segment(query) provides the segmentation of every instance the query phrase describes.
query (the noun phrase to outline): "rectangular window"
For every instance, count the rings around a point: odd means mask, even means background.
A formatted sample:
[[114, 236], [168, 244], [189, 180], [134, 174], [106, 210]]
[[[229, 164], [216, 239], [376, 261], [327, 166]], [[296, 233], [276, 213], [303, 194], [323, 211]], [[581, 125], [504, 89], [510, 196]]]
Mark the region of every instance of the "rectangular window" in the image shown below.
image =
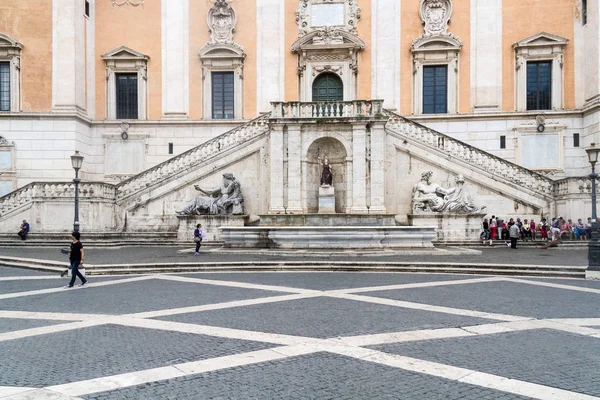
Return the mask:
[[580, 134], [578, 133], [574, 133], [573, 136], [573, 147], [580, 147]]
[[88, 0], [85, 0], [85, 10], [84, 12], [86, 17], [90, 18], [90, 4]]
[[212, 72], [211, 76], [212, 78], [212, 119], [234, 119], [234, 72]]
[[551, 110], [551, 98], [552, 86], [551, 82], [552, 78], [552, 61], [527, 62], [527, 110]]
[[138, 119], [138, 83], [137, 74], [133, 73], [123, 73], [121, 74], [116, 74], [116, 95], [117, 119]]
[[11, 95], [10, 90], [10, 62], [0, 62], [0, 111], [11, 111], [10, 98]]
[[500, 135], [500, 148], [502, 149], [506, 149], [506, 136], [502, 135], [501, 137]]
[[423, 114], [442, 114], [447, 113], [447, 78], [448, 68], [446, 64], [442, 66], [424, 66], [423, 71]]
[[586, 25], [587, 23], [587, 0], [582, 0], [582, 25]]
[[168, 154], [173, 154], [173, 143], [168, 143]]

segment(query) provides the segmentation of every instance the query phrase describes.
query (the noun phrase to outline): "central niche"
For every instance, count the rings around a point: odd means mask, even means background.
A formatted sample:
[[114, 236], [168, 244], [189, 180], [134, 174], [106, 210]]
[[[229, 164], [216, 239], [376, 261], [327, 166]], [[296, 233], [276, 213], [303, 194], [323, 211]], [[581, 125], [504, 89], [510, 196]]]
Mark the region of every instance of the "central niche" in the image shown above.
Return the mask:
[[347, 203], [346, 199], [348, 180], [347, 175], [348, 163], [347, 154], [344, 146], [339, 140], [329, 137], [324, 137], [314, 141], [310, 146], [307, 153], [305, 168], [305, 176], [306, 182], [305, 187], [306, 205], [308, 213], [318, 213], [318, 196], [323, 162], [327, 158], [333, 173], [333, 186], [335, 190], [335, 209], [336, 213], [346, 213], [347, 209]]

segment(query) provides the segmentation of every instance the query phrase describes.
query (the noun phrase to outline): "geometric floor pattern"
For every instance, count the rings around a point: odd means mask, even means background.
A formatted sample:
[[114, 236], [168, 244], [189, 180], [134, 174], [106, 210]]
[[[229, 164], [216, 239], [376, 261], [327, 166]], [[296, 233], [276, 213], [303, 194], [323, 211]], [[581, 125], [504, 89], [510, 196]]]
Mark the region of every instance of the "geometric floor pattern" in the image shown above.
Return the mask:
[[165, 274], [92, 277], [87, 288], [64, 290], [65, 280], [46, 273], [19, 273], [0, 268], [0, 399], [464, 399], [600, 399], [600, 282], [566, 280], [450, 275], [370, 273], [229, 273]]

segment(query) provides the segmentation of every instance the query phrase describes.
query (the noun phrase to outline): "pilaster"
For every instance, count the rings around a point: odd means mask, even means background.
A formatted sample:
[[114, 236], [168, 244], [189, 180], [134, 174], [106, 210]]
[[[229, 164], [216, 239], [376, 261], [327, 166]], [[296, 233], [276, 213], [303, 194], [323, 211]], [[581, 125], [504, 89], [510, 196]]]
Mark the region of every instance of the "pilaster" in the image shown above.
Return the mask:
[[189, 0], [162, 0], [162, 102], [163, 118], [182, 119], [188, 118], [189, 110]]
[[371, 127], [371, 153], [370, 176], [370, 195], [371, 193], [369, 213], [370, 212], [386, 213], [385, 202], [385, 144], [386, 136], [383, 123], [374, 123]]
[[301, 129], [301, 125], [288, 125], [287, 136], [288, 172], [288, 197], [287, 212], [299, 213], [303, 213], [302, 202], [301, 184], [302, 179], [301, 170], [301, 154], [302, 150]]
[[256, 0], [256, 22], [258, 27], [256, 41], [257, 49], [256, 53], [257, 93], [257, 113], [268, 111], [270, 107], [270, 101], [284, 101], [285, 61], [285, 25], [284, 0]]
[[485, 112], [501, 110], [502, 90], [502, 0], [471, 0], [471, 49], [470, 53], [471, 65], [471, 109], [476, 112]]
[[283, 163], [284, 159], [284, 150], [283, 146], [284, 142], [283, 137], [283, 125], [279, 124], [273, 124], [270, 132], [269, 139], [270, 171], [270, 190], [269, 213], [280, 213], [285, 212], [284, 205], [284, 193], [283, 189], [284, 177], [283, 173], [284, 169]]
[[53, 0], [52, 4], [53, 10], [52, 77], [52, 107], [55, 112], [86, 112], [86, 77], [85, 64], [86, 60], [84, 2], [76, 0]]
[[366, 127], [364, 123], [352, 124], [353, 139], [352, 142], [353, 161], [352, 194], [352, 202], [351, 213], [365, 213], [368, 211], [366, 207], [366, 134]]
[[401, 82], [400, 76], [401, 66], [400, 60], [401, 46], [401, 1], [395, 0], [372, 0], [371, 6], [372, 12], [371, 38], [372, 48], [372, 82], [371, 99], [384, 99], [384, 107], [400, 110]]

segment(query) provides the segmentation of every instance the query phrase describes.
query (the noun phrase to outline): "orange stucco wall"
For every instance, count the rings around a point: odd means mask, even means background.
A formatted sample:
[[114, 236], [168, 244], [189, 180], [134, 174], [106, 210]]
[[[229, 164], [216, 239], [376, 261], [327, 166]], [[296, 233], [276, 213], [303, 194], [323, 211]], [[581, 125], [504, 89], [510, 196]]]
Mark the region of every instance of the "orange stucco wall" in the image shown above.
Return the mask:
[[236, 11], [238, 15], [238, 21], [234, 38], [236, 42], [242, 46], [246, 54], [246, 58], [244, 62], [244, 80], [243, 84], [244, 96], [244, 118], [253, 118], [257, 116], [256, 110], [257, 92], [257, 76], [256, 67], [257, 63], [256, 50], [256, 0], [245, 0], [242, 2], [232, 2], [231, 5]]
[[21, 63], [21, 74], [22, 88], [21, 92], [22, 110], [41, 112], [50, 110], [52, 106], [52, 0], [0, 0], [0, 32], [9, 36], [23, 44]]
[[285, 82], [285, 101], [299, 101], [299, 95], [297, 67], [297, 55], [291, 52], [290, 48], [298, 38], [298, 26], [295, 21], [295, 11], [298, 4], [294, 1], [286, 1], [285, 4]]
[[[413, 40], [424, 33], [423, 27], [419, 13], [420, 0], [403, 0], [401, 10], [401, 84], [402, 90], [400, 112], [404, 114], [413, 114], [413, 68], [411, 48]], [[460, 37], [463, 45], [459, 55], [459, 101], [458, 108], [459, 112], [470, 112], [470, 16], [470, 2], [455, 2], [453, 4], [453, 12], [448, 31]]]
[[515, 111], [515, 76], [514, 51], [511, 46], [518, 41], [543, 31], [570, 39], [565, 49], [564, 66], [564, 100], [566, 109], [575, 109], [574, 78], [574, 46], [573, 42], [574, 34], [575, 8], [574, 0], [503, 0], [503, 111]]
[[210, 39], [206, 21], [206, 15], [210, 5], [207, 1], [190, 1], [189, 7], [190, 15], [190, 24], [189, 28], [190, 32], [189, 48], [190, 72], [190, 105], [189, 109], [191, 119], [202, 119], [202, 103], [203, 99], [202, 92], [202, 73], [201, 62], [198, 55], [200, 50]]
[[161, 98], [162, 84], [161, 37], [161, 1], [146, 1], [144, 7], [134, 7], [129, 5], [119, 6], [113, 6], [110, 1], [97, 1], [95, 9], [96, 15], [96, 94], [96, 119], [105, 119], [107, 115], [106, 110], [106, 91], [105, 64], [100, 56], [120, 46], [125, 46], [149, 56], [148, 67], [148, 118], [155, 120], [161, 118], [162, 110], [162, 102]]
[[366, 42], [366, 46], [364, 50], [359, 53], [358, 57], [359, 65], [357, 99], [371, 99], [371, 69], [372, 63], [371, 54], [371, 23], [372, 19], [371, 4], [371, 0], [360, 0], [361, 14], [361, 18], [358, 23], [358, 36]]

